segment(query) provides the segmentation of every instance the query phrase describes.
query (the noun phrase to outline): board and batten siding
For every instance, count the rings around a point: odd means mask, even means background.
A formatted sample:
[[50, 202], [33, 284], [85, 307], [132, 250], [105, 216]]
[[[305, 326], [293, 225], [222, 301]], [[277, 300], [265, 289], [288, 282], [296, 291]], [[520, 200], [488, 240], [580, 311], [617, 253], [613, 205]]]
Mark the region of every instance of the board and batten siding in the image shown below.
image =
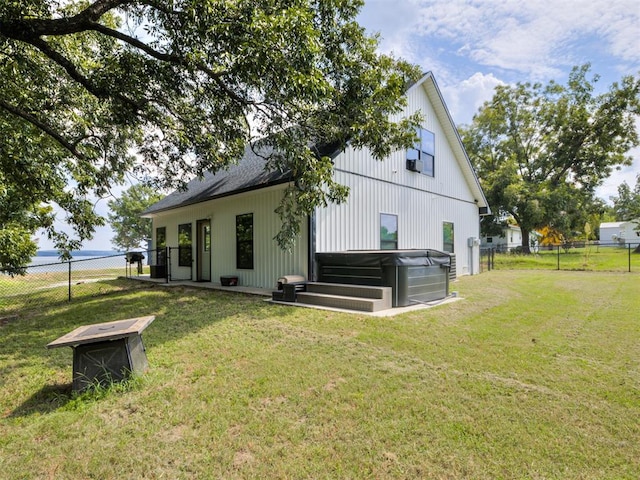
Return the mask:
[[[221, 275], [238, 275], [239, 284], [263, 288], [275, 288], [279, 277], [290, 274], [307, 276], [308, 266], [308, 229], [306, 224], [302, 226], [300, 235], [291, 251], [284, 251], [280, 249], [274, 239], [280, 228], [280, 220], [274, 211], [282, 198], [283, 186], [279, 186], [208, 201], [159, 213], [154, 217], [154, 246], [156, 241], [155, 236], [157, 227], [166, 227], [167, 246], [178, 247], [178, 224], [192, 223], [193, 239], [193, 280], [196, 274], [196, 221], [209, 218], [211, 222], [211, 282], [218, 283]], [[254, 245], [254, 269], [236, 269], [236, 215], [253, 213]], [[177, 253], [173, 255], [171, 276], [176, 279], [191, 279], [191, 268], [177, 266]]]
[[442, 127], [443, 112], [436, 112], [430, 100], [427, 87], [421, 86], [409, 91], [404, 116], [421, 109], [424, 119], [421, 126], [435, 134], [435, 150], [434, 177], [406, 170], [406, 151], [396, 151], [385, 161], [376, 161], [366, 149], [356, 150], [349, 148], [335, 160], [335, 180], [350, 187], [350, 193], [346, 203], [317, 210], [316, 216], [316, 252], [323, 252], [380, 248], [380, 213], [398, 215], [398, 249], [426, 248], [443, 250], [443, 222], [454, 223], [454, 246], [459, 274], [477, 273], [479, 269], [479, 248], [468, 246], [468, 237], [479, 238], [479, 209], [467, 179], [458, 161], [460, 152], [457, 138]]

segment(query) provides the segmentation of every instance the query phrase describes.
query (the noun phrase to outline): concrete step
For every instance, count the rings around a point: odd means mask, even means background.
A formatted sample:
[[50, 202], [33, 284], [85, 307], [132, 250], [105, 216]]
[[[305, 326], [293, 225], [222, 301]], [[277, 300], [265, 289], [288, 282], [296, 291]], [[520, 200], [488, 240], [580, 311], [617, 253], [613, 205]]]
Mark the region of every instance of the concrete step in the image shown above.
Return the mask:
[[391, 298], [392, 292], [391, 287], [365, 286], [361, 285], [343, 284], [316, 282], [309, 282], [306, 286], [306, 291], [312, 293], [353, 297], [375, 299]]
[[387, 298], [368, 298], [312, 292], [300, 292], [296, 294], [298, 303], [314, 305], [352, 310], [370, 312], [374, 312], [391, 308], [392, 305], [390, 293]]

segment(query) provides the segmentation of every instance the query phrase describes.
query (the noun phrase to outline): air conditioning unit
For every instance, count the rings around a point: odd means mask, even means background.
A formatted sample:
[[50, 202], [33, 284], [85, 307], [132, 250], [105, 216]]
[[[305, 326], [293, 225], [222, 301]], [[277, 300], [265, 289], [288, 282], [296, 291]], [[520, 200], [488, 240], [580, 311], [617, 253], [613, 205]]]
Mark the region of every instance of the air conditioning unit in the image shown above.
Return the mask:
[[416, 172], [422, 172], [423, 168], [423, 163], [421, 160], [413, 159], [408, 159], [406, 162], [406, 166], [407, 170], [413, 171]]

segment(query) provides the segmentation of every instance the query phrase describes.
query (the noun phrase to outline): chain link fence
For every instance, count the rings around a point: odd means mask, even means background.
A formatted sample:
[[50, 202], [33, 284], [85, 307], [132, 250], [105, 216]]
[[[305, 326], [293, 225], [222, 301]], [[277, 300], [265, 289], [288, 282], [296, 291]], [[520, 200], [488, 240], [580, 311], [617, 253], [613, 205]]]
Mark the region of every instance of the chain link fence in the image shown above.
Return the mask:
[[67, 261], [56, 261], [56, 257], [35, 257], [33, 263], [25, 267], [25, 274], [12, 276], [0, 270], [0, 322], [3, 315], [16, 314], [25, 307], [71, 301], [76, 298], [99, 295], [119, 288], [112, 282], [120, 277], [130, 278], [149, 274], [151, 268], [148, 264], [149, 252], [130, 252], [107, 256], [78, 258]]
[[628, 272], [640, 272], [640, 240], [636, 242], [619, 243], [585, 242], [575, 242], [533, 248], [531, 254], [523, 254], [519, 248], [506, 252], [502, 252], [495, 248], [481, 248], [481, 273], [495, 269], [535, 269]]

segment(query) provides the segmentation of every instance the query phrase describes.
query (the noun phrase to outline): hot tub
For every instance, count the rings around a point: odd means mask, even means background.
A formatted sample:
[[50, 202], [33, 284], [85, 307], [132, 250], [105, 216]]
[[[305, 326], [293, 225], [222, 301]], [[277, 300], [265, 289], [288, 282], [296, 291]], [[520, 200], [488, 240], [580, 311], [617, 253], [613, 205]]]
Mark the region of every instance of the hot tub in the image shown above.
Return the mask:
[[316, 253], [315, 257], [317, 265], [318, 281], [320, 282], [392, 287], [392, 307], [400, 307], [442, 299], [449, 295], [449, 279], [450, 257], [448, 253], [431, 249], [415, 250], [371, 250]]

